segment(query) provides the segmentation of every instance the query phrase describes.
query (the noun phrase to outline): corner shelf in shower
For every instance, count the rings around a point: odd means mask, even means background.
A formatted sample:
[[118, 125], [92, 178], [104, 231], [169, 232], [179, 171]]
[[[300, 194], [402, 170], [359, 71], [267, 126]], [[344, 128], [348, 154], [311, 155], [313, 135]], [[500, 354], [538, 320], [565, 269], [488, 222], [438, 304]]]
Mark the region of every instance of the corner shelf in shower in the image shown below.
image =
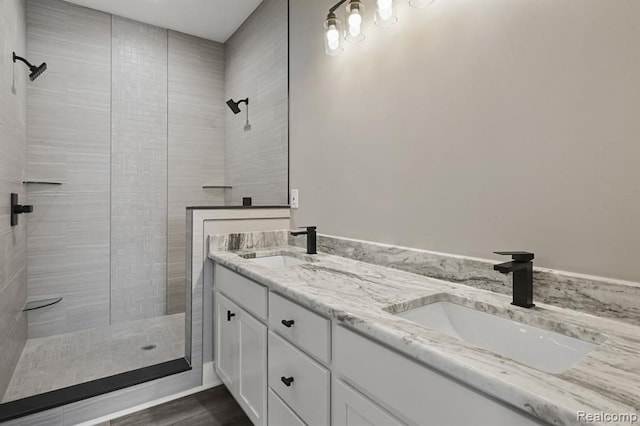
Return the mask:
[[63, 182], [55, 181], [34, 180], [27, 180], [22, 182], [23, 184], [32, 185], [49, 185], [58, 186], [63, 185]]
[[36, 310], [51, 306], [57, 304], [64, 299], [61, 297], [55, 297], [57, 298], [44, 299], [40, 300], [28, 301], [25, 306], [23, 312]]

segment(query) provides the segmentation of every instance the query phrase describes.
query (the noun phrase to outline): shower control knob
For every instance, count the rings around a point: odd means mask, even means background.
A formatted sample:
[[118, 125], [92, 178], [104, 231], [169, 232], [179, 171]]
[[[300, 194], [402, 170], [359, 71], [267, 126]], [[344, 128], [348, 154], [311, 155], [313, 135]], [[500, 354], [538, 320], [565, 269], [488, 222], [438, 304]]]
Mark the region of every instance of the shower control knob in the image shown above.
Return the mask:
[[34, 209], [32, 205], [20, 205], [19, 202], [17, 193], [11, 193], [10, 203], [11, 207], [11, 226], [18, 226], [18, 215], [25, 213], [31, 213]]
[[33, 206], [31, 205], [15, 205], [13, 208], [13, 213], [16, 214], [30, 213], [33, 212]]

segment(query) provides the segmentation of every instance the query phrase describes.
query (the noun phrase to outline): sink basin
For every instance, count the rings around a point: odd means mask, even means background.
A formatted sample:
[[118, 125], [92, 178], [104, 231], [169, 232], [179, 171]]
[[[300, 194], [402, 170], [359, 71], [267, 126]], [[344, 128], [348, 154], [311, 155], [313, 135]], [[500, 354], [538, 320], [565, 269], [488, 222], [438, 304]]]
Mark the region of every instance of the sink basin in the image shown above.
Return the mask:
[[562, 373], [596, 347], [596, 344], [508, 319], [446, 301], [439, 301], [396, 314], [398, 316], [488, 350], [535, 368], [551, 373]]
[[273, 255], [275, 256], [256, 257], [258, 258], [249, 259], [253, 262], [265, 266], [275, 268], [285, 268], [297, 265], [309, 263], [305, 261], [291, 256], [283, 255]]

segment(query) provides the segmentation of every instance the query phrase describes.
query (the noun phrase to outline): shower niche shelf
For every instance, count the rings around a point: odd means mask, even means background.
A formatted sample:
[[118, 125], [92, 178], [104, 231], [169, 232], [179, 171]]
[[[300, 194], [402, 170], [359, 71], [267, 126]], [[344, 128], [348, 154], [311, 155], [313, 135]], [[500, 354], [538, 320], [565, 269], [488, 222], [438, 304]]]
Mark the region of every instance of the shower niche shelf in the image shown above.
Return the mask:
[[40, 180], [26, 180], [21, 183], [28, 185], [49, 185], [58, 186], [63, 185], [63, 182], [58, 181]]
[[40, 309], [54, 305], [58, 303], [64, 299], [61, 297], [54, 298], [44, 299], [38, 300], [28, 301], [23, 309], [23, 312], [31, 311]]

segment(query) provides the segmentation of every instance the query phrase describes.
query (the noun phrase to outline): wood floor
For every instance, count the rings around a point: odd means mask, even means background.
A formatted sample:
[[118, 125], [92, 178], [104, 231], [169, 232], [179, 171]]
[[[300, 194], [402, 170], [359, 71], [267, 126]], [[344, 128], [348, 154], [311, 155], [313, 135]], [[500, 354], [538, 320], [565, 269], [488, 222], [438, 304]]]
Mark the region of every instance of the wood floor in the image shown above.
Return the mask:
[[251, 422], [224, 386], [219, 386], [209, 390], [182, 398], [154, 407], [99, 425], [102, 426], [111, 426], [156, 425], [160, 426], [181, 425], [240, 426], [252, 426]]

